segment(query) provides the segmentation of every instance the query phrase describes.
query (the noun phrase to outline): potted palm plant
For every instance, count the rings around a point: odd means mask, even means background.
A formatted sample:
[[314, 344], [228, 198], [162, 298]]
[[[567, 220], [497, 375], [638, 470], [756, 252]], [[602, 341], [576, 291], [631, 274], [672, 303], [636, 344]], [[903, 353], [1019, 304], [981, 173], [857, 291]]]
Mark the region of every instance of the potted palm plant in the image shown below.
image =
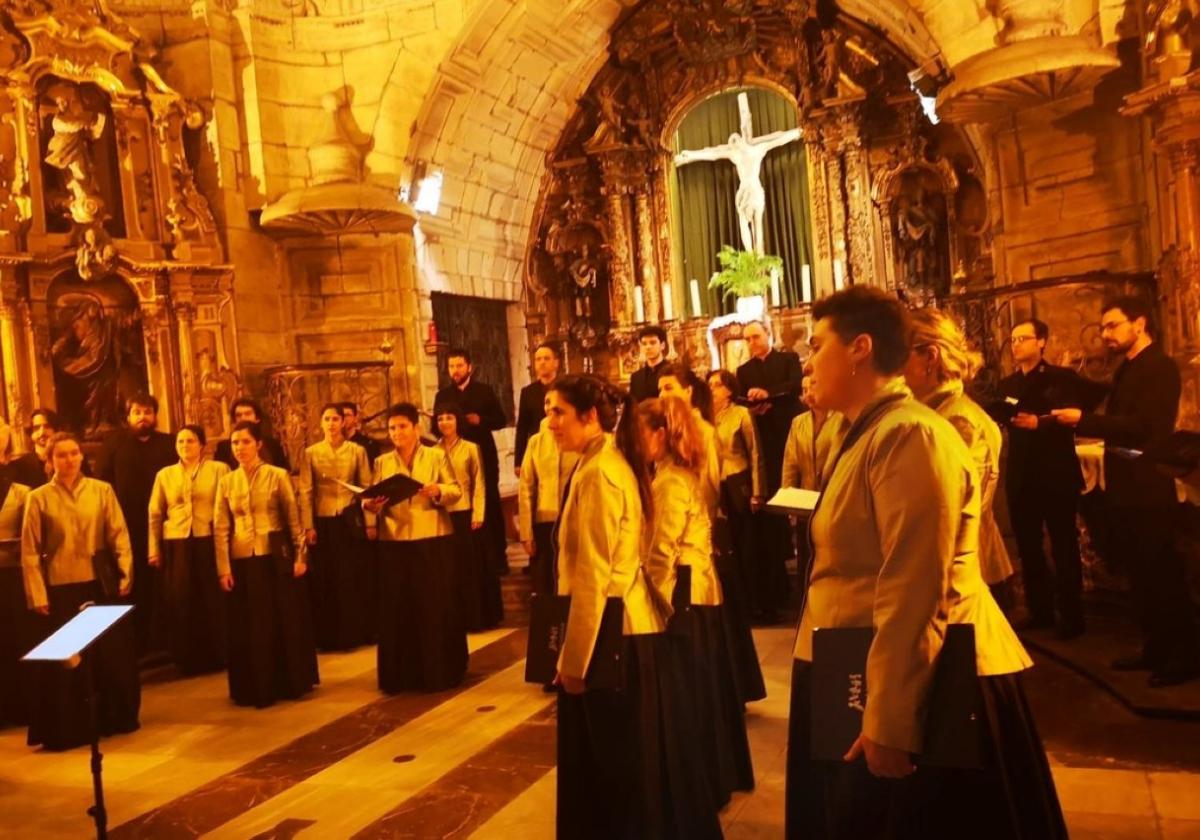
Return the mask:
[[772, 274], [782, 271], [783, 261], [779, 256], [764, 255], [751, 251], [739, 250], [725, 244], [717, 255], [721, 269], [713, 274], [709, 282], [709, 289], [720, 289], [725, 297], [735, 297], [738, 315], [755, 319], [761, 317], [766, 307], [765, 295], [770, 287]]

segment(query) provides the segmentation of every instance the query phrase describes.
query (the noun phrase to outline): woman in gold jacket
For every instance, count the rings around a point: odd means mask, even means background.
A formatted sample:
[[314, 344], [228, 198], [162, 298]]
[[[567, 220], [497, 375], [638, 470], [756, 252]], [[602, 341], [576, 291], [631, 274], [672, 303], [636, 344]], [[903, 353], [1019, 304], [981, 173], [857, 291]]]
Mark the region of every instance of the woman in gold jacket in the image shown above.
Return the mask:
[[686, 640], [690, 649], [691, 691], [702, 727], [698, 734], [704, 748], [710, 784], [718, 807], [726, 805], [733, 791], [754, 789], [754, 777], [742, 703], [725, 634], [723, 592], [713, 564], [710, 521], [700, 494], [699, 473], [704, 460], [703, 443], [690, 407], [679, 397], [666, 397], [639, 402], [636, 413], [644, 457], [653, 465], [652, 512], [646, 533], [645, 566], [650, 581], [674, 610], [668, 629]]
[[[787, 837], [1058, 838], [1067, 835], [1045, 755], [1017, 675], [1032, 664], [982, 580], [977, 554], [980, 489], [971, 457], [953, 426], [913, 398], [899, 375], [910, 354], [909, 314], [894, 296], [858, 285], [814, 305], [813, 352], [806, 366], [816, 405], [842, 413], [850, 424], [809, 527], [814, 554], [794, 655], [787, 775]], [[973, 624], [981, 713], [979, 725], [984, 768], [966, 770], [914, 765], [914, 756], [923, 750], [929, 692], [948, 623]], [[813, 630], [817, 628], [873, 627], [874, 635], [865, 664], [867, 692], [860, 736], [848, 745], [843, 764], [812, 760], [810, 746]]]
[[408, 476], [422, 486], [414, 496], [388, 505], [386, 497], [364, 500], [369, 537], [378, 538], [380, 561], [378, 683], [383, 692], [392, 694], [407, 690], [443, 690], [459, 684], [465, 675], [468, 658], [466, 634], [457, 600], [452, 523], [447, 508], [460, 498], [462, 489], [442, 449], [421, 444], [418, 409], [411, 403], [399, 403], [388, 410], [387, 433], [395, 449], [376, 458], [373, 478], [376, 483], [396, 475]]
[[981, 511], [979, 539], [979, 560], [983, 578], [1001, 605], [1008, 605], [1007, 582], [1014, 570], [993, 512], [993, 500], [999, 481], [999, 465], [1003, 438], [999, 426], [977, 403], [964, 393], [964, 384], [971, 381], [982, 364], [982, 357], [969, 347], [965, 335], [952, 317], [934, 308], [927, 308], [913, 313], [914, 330], [912, 351], [904, 371], [905, 380], [915, 396], [952, 424], [962, 437], [976, 465], [981, 493]]
[[438, 448], [444, 453], [460, 485], [461, 493], [456, 501], [446, 506], [453, 528], [457, 595], [466, 631], [477, 632], [496, 627], [504, 618], [500, 581], [495, 572], [496, 564], [490, 560], [495, 545], [490, 535], [484, 532], [486, 496], [482, 461], [478, 445], [461, 437], [458, 431], [465, 425], [465, 417], [458, 402], [445, 401], [435, 405], [434, 416], [440, 438]]
[[[546, 402], [549, 427], [564, 452], [579, 453], [578, 464], [571, 474], [558, 530], [557, 593], [571, 600], [558, 666], [558, 717], [557, 835], [566, 838], [719, 838], [720, 828], [695, 737], [697, 727], [679, 647], [664, 631], [672, 608], [647, 581], [642, 564], [644, 513], [652, 501], [633, 422], [631, 399], [593, 376], [560, 377], [549, 389]], [[588, 685], [597, 640], [618, 633], [623, 637], [619, 662], [622, 687]], [[613, 442], [604, 433], [616, 429]]]

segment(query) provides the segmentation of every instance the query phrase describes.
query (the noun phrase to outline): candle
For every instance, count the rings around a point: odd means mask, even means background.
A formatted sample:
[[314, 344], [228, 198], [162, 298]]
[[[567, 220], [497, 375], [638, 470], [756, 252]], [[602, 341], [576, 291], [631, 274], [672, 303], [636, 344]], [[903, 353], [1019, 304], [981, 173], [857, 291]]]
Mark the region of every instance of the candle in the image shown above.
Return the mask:
[[807, 263], [802, 266], [802, 277], [801, 281], [802, 285], [802, 301], [806, 303], [812, 302], [812, 293], [811, 268]]
[[842, 259], [834, 259], [833, 263], [834, 273], [834, 280], [835, 290], [843, 290], [845, 283], [845, 268]]
[[665, 280], [662, 285], [663, 319], [669, 321], [674, 319], [672, 289], [670, 280]]
[[694, 317], [700, 317], [702, 313], [700, 290], [699, 284], [697, 279], [690, 280], [690, 292], [692, 308]]
[[641, 285], [636, 285], [634, 291], [635, 323], [643, 323], [645, 320], [645, 315], [643, 289]]
[[770, 275], [771, 287], [771, 305], [778, 308], [781, 304], [780, 278], [778, 269], [773, 268]]

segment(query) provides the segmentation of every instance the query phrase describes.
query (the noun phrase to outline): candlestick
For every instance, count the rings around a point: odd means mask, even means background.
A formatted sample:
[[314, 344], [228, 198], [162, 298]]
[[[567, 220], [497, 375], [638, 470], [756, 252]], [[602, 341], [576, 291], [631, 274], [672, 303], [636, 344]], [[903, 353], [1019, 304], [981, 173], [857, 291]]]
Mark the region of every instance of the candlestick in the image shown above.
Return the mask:
[[668, 321], [674, 320], [672, 288], [670, 280], [666, 280], [662, 284], [663, 318]]
[[812, 293], [811, 268], [807, 263], [802, 266], [801, 290], [803, 303], [812, 303]]
[[690, 280], [690, 293], [693, 312], [693, 317], [701, 317], [702, 313], [700, 291], [699, 283], [697, 279]]
[[843, 289], [845, 284], [845, 268], [842, 259], [834, 259], [833, 263], [834, 273], [834, 280], [835, 290], [839, 291]]
[[636, 323], [645, 323], [645, 315], [643, 289], [641, 285], [637, 285], [634, 290], [635, 294], [634, 297], [635, 319]]
[[781, 303], [780, 278], [778, 269], [771, 269], [770, 281], [771, 293], [771, 303], [773, 307], [779, 307]]

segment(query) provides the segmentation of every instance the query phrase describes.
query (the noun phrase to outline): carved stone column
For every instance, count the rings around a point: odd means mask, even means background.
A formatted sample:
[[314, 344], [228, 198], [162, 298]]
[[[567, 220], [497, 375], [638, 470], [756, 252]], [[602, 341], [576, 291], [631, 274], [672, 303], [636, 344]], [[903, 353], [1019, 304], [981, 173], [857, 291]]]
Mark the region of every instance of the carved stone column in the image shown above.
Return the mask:
[[643, 188], [635, 194], [635, 210], [637, 225], [637, 235], [639, 270], [639, 278], [643, 291], [645, 318], [648, 323], [657, 323], [661, 320], [659, 280], [657, 276], [652, 213], [648, 189]]
[[187, 300], [179, 300], [174, 303], [179, 351], [179, 366], [181, 382], [181, 390], [182, 415], [184, 422], [192, 423], [199, 420], [196, 408], [200, 397], [196, 371], [196, 359], [192, 336], [195, 323], [196, 309], [193, 303]]
[[[30, 407], [24, 397], [21, 380], [23, 367], [18, 352], [21, 329], [21, 313], [19, 309], [15, 284], [0, 280], [0, 380], [3, 386], [6, 416], [10, 425], [17, 430], [27, 424], [27, 412]], [[22, 452], [24, 435], [15, 434], [12, 441], [16, 452]]]
[[630, 228], [627, 204], [629, 194], [633, 191], [636, 180], [630, 177], [630, 164], [628, 150], [617, 149], [603, 154], [599, 159], [603, 181], [602, 193], [605, 199], [606, 226], [609, 262], [611, 314], [617, 328], [628, 327], [634, 323], [634, 273], [630, 240]]

